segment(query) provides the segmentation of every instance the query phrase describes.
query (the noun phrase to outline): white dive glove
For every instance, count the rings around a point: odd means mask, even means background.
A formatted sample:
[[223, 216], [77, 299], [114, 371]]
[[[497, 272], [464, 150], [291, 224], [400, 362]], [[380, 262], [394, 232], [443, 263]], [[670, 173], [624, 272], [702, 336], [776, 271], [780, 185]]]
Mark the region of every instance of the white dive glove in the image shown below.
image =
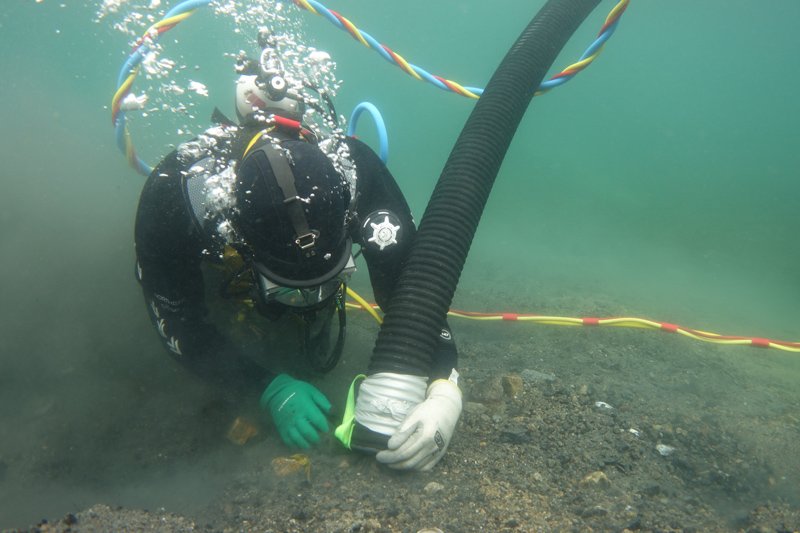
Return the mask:
[[427, 471], [431, 469], [444, 456], [454, 432], [456, 424], [462, 411], [462, 396], [457, 384], [458, 373], [454, 370], [449, 380], [442, 379], [434, 381], [427, 389], [426, 399], [411, 410], [401, 425], [388, 442], [388, 449], [377, 454], [376, 459], [394, 469]]

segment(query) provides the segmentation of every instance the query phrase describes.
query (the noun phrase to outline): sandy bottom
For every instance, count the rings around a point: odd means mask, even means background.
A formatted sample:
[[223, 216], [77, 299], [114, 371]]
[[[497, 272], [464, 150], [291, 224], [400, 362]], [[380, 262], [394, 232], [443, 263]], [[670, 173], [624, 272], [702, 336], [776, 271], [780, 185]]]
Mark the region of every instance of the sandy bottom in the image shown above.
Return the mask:
[[[252, 409], [253, 401], [215, 393], [171, 367], [143, 382], [130, 394], [138, 399], [117, 406], [112, 418], [101, 405], [77, 421], [58, 421], [56, 407], [42, 407], [42, 418], [52, 425], [45, 443], [3, 458], [0, 482], [20, 489], [4, 493], [6, 503], [33, 502], [44, 520], [29, 530], [56, 531], [224, 531], [338, 532], [611, 531], [800, 531], [800, 391], [793, 378], [800, 370], [797, 356], [768, 350], [705, 344], [669, 334], [636, 330], [556, 327], [514, 323], [468, 322], [451, 320], [460, 348], [465, 407], [455, 438], [444, 460], [430, 473], [398, 473], [378, 465], [372, 458], [348, 453], [329, 437], [308, 455], [311, 469], [280, 475], [272, 468], [273, 459], [291, 454]], [[349, 379], [365, 365], [377, 329], [364, 314], [350, 313], [350, 351], [340, 367], [319, 384], [341, 410]], [[564, 300], [550, 300], [548, 310], [554, 314], [579, 307], [596, 316], [625, 314], [625, 310], [602, 302]], [[241, 447], [226, 440], [227, 428], [238, 415], [260, 424], [259, 434]]]

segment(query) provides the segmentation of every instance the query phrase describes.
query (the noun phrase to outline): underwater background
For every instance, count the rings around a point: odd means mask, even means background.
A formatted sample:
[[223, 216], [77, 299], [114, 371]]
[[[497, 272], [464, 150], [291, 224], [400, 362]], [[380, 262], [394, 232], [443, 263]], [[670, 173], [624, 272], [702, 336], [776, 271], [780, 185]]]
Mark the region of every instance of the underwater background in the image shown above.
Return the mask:
[[[799, 72], [794, 65], [800, 4], [793, 0], [762, 2], [727, 0], [634, 2], [598, 60], [569, 83], [533, 100], [503, 163], [462, 275], [453, 306], [474, 311], [550, 312], [547, 303], [567, 298], [576, 305], [570, 316], [586, 316], [592, 309], [581, 308], [582, 298], [606, 300], [627, 314], [727, 334], [800, 341], [799, 231], [800, 183]], [[113, 27], [119, 13], [98, 18], [102, 2], [62, 0], [7, 0], [0, 9], [0, 117], [3, 188], [0, 204], [0, 528], [22, 526], [96, 503], [182, 510], [213, 495], [214, 480], [225, 478], [225, 469], [185, 468], [168, 463], [159, 481], [102, 463], [105, 473], [82, 476], [71, 464], [89, 468], [98, 452], [149, 431], [162, 411], [191, 409], [204, 390], [163, 355], [134, 278], [133, 221], [143, 177], [134, 173], [116, 147], [109, 109], [119, 69], [130, 50], [131, 38]], [[474, 102], [414, 80], [318, 16], [297, 14], [310, 44], [331, 53], [342, 83], [336, 103], [342, 115], [366, 99], [379, 107], [389, 129], [389, 165], [419, 220], [439, 173]], [[418, 66], [466, 85], [483, 86], [511, 44], [543, 1], [337, 1], [326, 3]], [[235, 32], [233, 22], [202, 10], [165, 36], [165, 54], [188, 66], [178, 74], [207, 85], [208, 97], [194, 96], [187, 114], [156, 113], [147, 120], [128, 116], [139, 153], [152, 164], [182, 140], [205, 127], [214, 106], [233, 116], [233, 53], [252, 46], [252, 36]], [[728, 365], [785, 385], [796, 410], [800, 357], [795, 353], [730, 346]], [[604, 1], [573, 37], [556, 62], [553, 72], [574, 61], [592, 40], [614, 2]], [[47, 470], [25, 462], [25, 449], [47, 455]], [[131, 430], [110, 436], [139, 407], [149, 415], [136, 417]], [[365, 117], [357, 132], [375, 148], [373, 127]], [[122, 3], [121, 10], [146, 12], [150, 1]], [[369, 295], [364, 268], [354, 287]], [[54, 438], [78, 429], [83, 439]], [[497, 325], [496, 343], [503, 343], [502, 323]], [[786, 475], [800, 483], [800, 473], [789, 470]], [[174, 5], [165, 0], [155, 13]]]

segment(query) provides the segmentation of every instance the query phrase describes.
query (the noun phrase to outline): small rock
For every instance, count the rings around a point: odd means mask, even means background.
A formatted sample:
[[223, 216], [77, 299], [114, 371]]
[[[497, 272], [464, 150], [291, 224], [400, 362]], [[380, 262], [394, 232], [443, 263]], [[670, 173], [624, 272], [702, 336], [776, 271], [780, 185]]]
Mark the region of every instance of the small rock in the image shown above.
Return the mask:
[[662, 490], [659, 484], [652, 484], [647, 486], [642, 489], [642, 493], [647, 496], [651, 497], [656, 496], [662, 493]]
[[237, 417], [233, 422], [227, 433], [228, 440], [237, 445], [243, 445], [258, 434], [258, 428], [251, 422], [242, 417]]
[[580, 514], [583, 518], [604, 516], [608, 514], [608, 510], [598, 505], [590, 507], [583, 510]]
[[512, 398], [516, 398], [523, 392], [523, 380], [521, 376], [516, 374], [509, 374], [502, 376], [501, 381], [505, 395]]
[[382, 530], [382, 526], [378, 520], [373, 518], [364, 520], [363, 522], [355, 522], [350, 528], [351, 533], [378, 533]]
[[420, 495], [416, 494], [409, 494], [406, 501], [408, 506], [412, 509], [418, 509], [421, 504], [421, 499]]
[[470, 401], [464, 403], [464, 413], [467, 415], [479, 416], [487, 413], [488, 409], [485, 405], [477, 402], [468, 402]]
[[500, 432], [499, 436], [501, 441], [511, 444], [527, 444], [533, 442], [532, 434], [524, 427], [509, 427]]
[[656, 445], [656, 449], [659, 453], [661, 455], [665, 457], [670, 456], [675, 450], [675, 448], [671, 446], [660, 443]]
[[671, 425], [667, 424], [663, 425], [659, 424], [656, 424], [652, 426], [654, 432], [660, 435], [663, 434], [671, 434], [673, 433], [673, 429]]
[[361, 531], [365, 533], [379, 533], [382, 529], [382, 525], [377, 519], [371, 518], [364, 521]]
[[623, 532], [627, 532], [632, 533], [633, 531], [637, 531], [641, 529], [642, 525], [642, 520], [640, 516], [634, 516], [631, 520], [626, 526], [623, 530]]
[[522, 378], [525, 382], [531, 383], [552, 382], [556, 380], [556, 376], [553, 374], [541, 372], [531, 369], [524, 369], [520, 374]]
[[434, 481], [432, 481], [425, 486], [423, 490], [426, 494], [433, 494], [444, 490], [444, 485]]
[[472, 391], [472, 395], [479, 403], [488, 404], [499, 403], [503, 401], [504, 392], [502, 383], [500, 377], [493, 377], [474, 387]]
[[612, 484], [604, 472], [600, 471], [596, 471], [589, 474], [581, 480], [580, 485], [586, 487], [592, 487], [607, 488]]

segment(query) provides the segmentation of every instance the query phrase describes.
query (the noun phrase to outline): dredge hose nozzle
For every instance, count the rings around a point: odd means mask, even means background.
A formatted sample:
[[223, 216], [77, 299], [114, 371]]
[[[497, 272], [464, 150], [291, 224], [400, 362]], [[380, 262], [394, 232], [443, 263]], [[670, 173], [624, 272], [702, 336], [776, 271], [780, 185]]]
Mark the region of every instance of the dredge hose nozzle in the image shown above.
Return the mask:
[[[499, 65], [464, 126], [443, 169], [420, 224], [419, 230], [389, 305], [366, 374], [389, 373], [429, 376], [434, 351], [483, 210], [505, 154], [535, 91], [567, 41], [601, 0], [549, 0], [522, 32]], [[374, 449], [382, 443], [375, 443], [376, 435], [356, 418], [352, 442], [353, 449], [360, 449], [359, 439], [364, 439], [364, 449]], [[386, 434], [382, 447], [390, 436]]]

